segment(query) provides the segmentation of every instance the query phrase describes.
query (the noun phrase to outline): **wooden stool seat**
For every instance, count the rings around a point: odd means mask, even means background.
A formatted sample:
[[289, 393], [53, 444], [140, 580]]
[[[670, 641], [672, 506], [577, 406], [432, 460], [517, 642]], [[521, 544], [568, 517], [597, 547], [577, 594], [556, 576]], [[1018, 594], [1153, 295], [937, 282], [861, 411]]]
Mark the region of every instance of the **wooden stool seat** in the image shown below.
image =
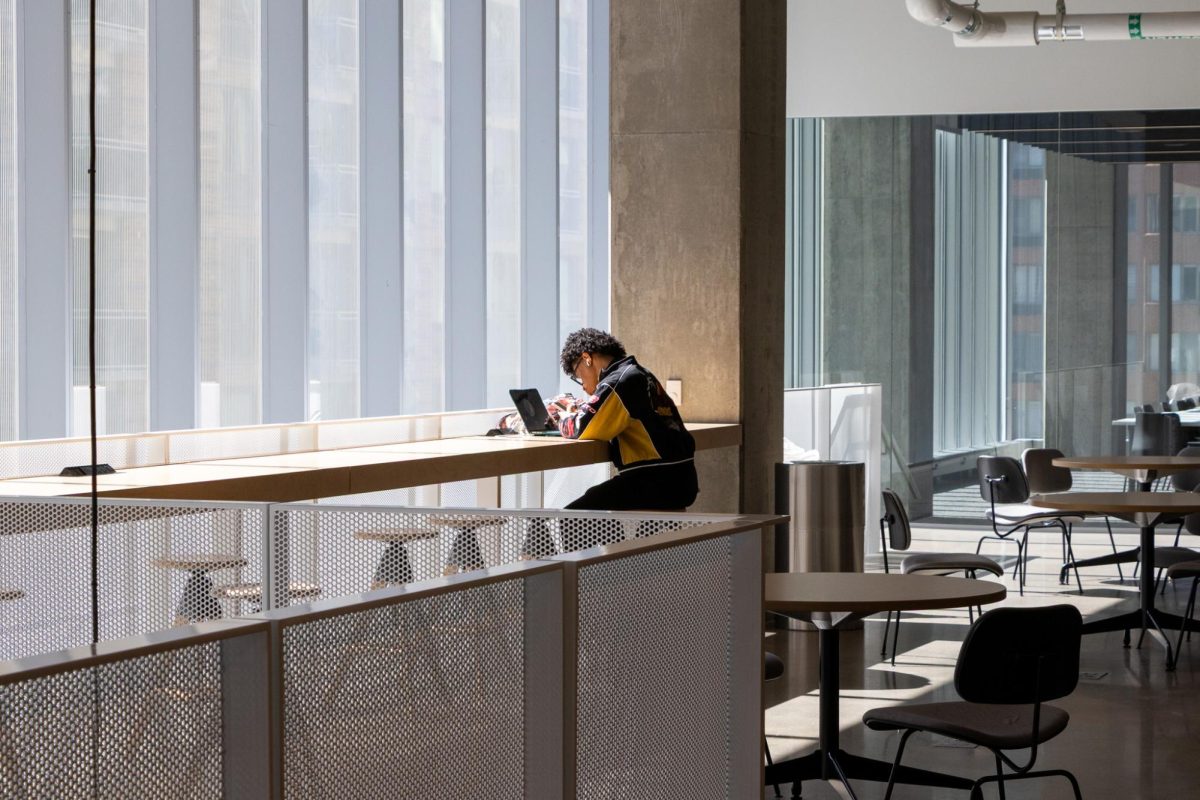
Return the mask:
[[453, 529], [469, 531], [479, 528], [503, 524], [508, 518], [501, 516], [484, 516], [461, 514], [457, 515], [439, 515], [430, 517], [430, 522], [436, 526]]
[[151, 563], [155, 566], [162, 568], [204, 573], [215, 570], [238, 568], [247, 566], [248, 562], [245, 558], [231, 554], [211, 553], [166, 556], [153, 559]]
[[400, 542], [404, 543], [423, 540], [435, 539], [439, 536], [436, 530], [412, 527], [391, 527], [358, 531], [353, 534], [354, 538], [365, 541], [377, 541], [391, 543]]
[[[213, 596], [220, 599], [261, 603], [262, 588], [260, 583], [237, 583], [214, 587]], [[291, 582], [288, 587], [289, 596], [295, 598], [310, 598], [319, 596], [322, 592], [322, 588], [318, 585], [304, 582]]]
[[22, 589], [0, 588], [0, 601], [8, 601], [17, 600], [25, 597], [25, 593]]
[[174, 623], [178, 625], [218, 619], [222, 617], [221, 605], [214, 596], [214, 586], [207, 573], [212, 571], [245, 567], [248, 563], [245, 558], [228, 553], [200, 553], [193, 554], [164, 556], [152, 559], [151, 563], [159, 568], [186, 571], [188, 575], [178, 603]]

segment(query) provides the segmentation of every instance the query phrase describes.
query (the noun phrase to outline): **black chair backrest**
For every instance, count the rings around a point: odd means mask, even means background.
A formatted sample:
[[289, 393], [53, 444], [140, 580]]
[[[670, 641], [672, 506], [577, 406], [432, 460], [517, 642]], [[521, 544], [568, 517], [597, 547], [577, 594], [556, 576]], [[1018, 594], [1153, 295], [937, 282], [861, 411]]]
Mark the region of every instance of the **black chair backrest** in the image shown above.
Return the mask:
[[1183, 411], [1195, 409], [1197, 404], [1194, 398], [1185, 398], [1176, 402], [1176, 409], [1179, 411]]
[[1139, 413], [1150, 413], [1154, 412], [1154, 408], [1152, 404], [1144, 404], [1139, 408]]
[[[982, 456], [977, 459], [977, 473], [980, 493], [983, 500], [990, 502], [994, 496], [994, 502], [1000, 504], [1015, 504], [1024, 503], [1029, 497], [1030, 493], [1026, 479], [1019, 462], [1014, 458], [1003, 456]], [[996, 482], [989, 482], [988, 477]]]
[[902, 551], [908, 550], [911, 545], [911, 530], [908, 517], [902, 501], [894, 491], [885, 488], [883, 492], [883, 519], [888, 529], [888, 543], [893, 550]]
[[1063, 457], [1063, 453], [1058, 449], [1050, 448], [1029, 448], [1021, 455], [1029, 490], [1032, 494], [1046, 494], [1070, 491], [1073, 484], [1071, 469], [1053, 465], [1053, 459]]
[[990, 610], [981, 616], [969, 631], [961, 648], [955, 670], [955, 687], [959, 695], [968, 702], [1002, 704], [1029, 704], [1057, 699], [1073, 693], [1078, 681], [1082, 618], [1076, 606], [1062, 604], [1032, 608], [1007, 607]]
[[1161, 408], [1162, 412], [1170, 412], [1173, 410], [1170, 401], [1163, 401], [1161, 404]]
[[1187, 443], [1183, 438], [1178, 415], [1153, 412], [1135, 415], [1134, 428], [1130, 450], [1132, 455], [1173, 455]]
[[[1171, 486], [1175, 491], [1190, 492], [1200, 487], [1200, 468], [1181, 472], [1172, 473], [1170, 477]], [[1178, 451], [1177, 455], [1184, 457], [1200, 458], [1200, 446], [1190, 445]]]

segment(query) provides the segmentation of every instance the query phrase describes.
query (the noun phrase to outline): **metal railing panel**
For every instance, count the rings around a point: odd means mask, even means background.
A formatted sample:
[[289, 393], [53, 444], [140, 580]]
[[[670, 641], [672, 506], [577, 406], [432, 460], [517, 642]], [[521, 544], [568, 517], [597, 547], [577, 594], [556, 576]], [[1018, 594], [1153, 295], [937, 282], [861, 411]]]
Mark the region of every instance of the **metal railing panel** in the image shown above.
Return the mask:
[[548, 573], [544, 564], [494, 575], [462, 576], [412, 586], [412, 596], [398, 590], [374, 593], [369, 608], [354, 600], [319, 603], [311, 613], [301, 608], [264, 615], [279, 621], [283, 670], [283, 797], [288, 798], [364, 798], [397, 797], [436, 800], [449, 796], [516, 798], [526, 796], [526, 672], [526, 579]]
[[229, 623], [222, 627], [209, 625], [93, 648], [84, 648], [8, 664], [0, 674], [0, 796], [17, 798], [152, 797], [224, 798], [221, 641], [265, 626]]
[[[271, 507], [271, 557], [274, 592], [271, 609], [319, 598], [329, 598], [512, 563], [675, 530], [711, 523], [720, 517], [699, 515], [462, 508], [400, 508], [298, 504], [280, 504]], [[294, 588], [304, 587], [306, 594], [298, 594]]]
[[[181, 622], [228, 617], [258, 606], [243, 599], [216, 597], [223, 587], [261, 583], [268, 505], [103, 499], [99, 508], [99, 564], [100, 638], [104, 640], [157, 631]], [[19, 597], [0, 601], [0, 659], [12, 659], [91, 643], [90, 541], [90, 501], [85, 498], [38, 499], [0, 498], [0, 587], [21, 592]]]
[[731, 677], [731, 539], [722, 537], [580, 567], [578, 575], [577, 794], [580, 800], [609, 800], [626, 797], [728, 797], [731, 753], [730, 709]]

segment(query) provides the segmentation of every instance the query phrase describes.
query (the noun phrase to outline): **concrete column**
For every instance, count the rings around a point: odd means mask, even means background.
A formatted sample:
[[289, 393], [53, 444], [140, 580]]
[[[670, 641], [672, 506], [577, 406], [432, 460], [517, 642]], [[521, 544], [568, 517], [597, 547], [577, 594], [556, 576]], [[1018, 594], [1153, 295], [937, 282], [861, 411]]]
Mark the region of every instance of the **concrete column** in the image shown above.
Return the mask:
[[611, 99], [612, 328], [629, 350], [661, 379], [679, 378], [683, 381], [682, 415], [692, 421], [740, 421], [744, 426], [744, 446], [699, 457], [702, 493], [696, 509], [765, 512], [772, 509], [772, 465], [780, 459], [782, 439], [786, 4], [781, 0], [694, 0], [685, 4], [647, 3], [642, 0], [611, 0]]
[[1112, 381], [1125, 379], [1124, 370], [1106, 366], [1111, 360], [1111, 338], [1097, 333], [1113, 330], [1113, 226], [1114, 166], [1048, 152], [1046, 168], [1047, 183], [1045, 340], [1046, 344], [1045, 445], [1078, 455], [1104, 455], [1113, 449], [1110, 420], [1123, 415], [1123, 410], [1112, 405]]

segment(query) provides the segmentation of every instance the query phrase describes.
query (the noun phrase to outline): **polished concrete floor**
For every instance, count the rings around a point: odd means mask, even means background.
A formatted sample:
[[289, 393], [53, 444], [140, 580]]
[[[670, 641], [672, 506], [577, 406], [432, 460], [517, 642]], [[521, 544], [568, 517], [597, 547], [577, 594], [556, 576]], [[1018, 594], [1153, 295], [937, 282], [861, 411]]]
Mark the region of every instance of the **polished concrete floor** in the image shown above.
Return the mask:
[[[1200, 797], [1200, 633], [1184, 645], [1177, 672], [1165, 671], [1165, 650], [1148, 636], [1142, 649], [1124, 649], [1120, 632], [1084, 637], [1081, 656], [1081, 680], [1074, 694], [1056, 703], [1070, 712], [1071, 721], [1065, 732], [1038, 750], [1038, 767], [1070, 769], [1078, 778], [1085, 798], [1155, 798]], [[867, 731], [860, 722], [864, 710], [883, 705], [957, 699], [952, 686], [955, 658], [968, 624], [966, 610], [905, 613], [895, 668], [880, 657], [883, 615], [865, 620], [864, 629], [841, 634], [841, 699], [842, 748], [851, 752], [891, 760], [900, 735]], [[771, 631], [766, 646], [787, 662], [786, 676], [765, 686], [766, 729], [773, 758], [778, 760], [813, 750], [817, 727], [817, 635], [809, 632]], [[1050, 532], [1035, 534], [1025, 596], [1018, 596], [1015, 581], [1005, 581], [1011, 593], [1005, 604], [1026, 606], [1067, 602], [1077, 605], [1085, 617], [1136, 608], [1136, 587], [1128, 570], [1123, 584], [1112, 566], [1082, 571], [1084, 595], [1057, 583], [1061, 556], [1057, 537]], [[919, 734], [908, 742], [904, 763], [974, 778], [995, 771], [990, 752]], [[917, 528], [913, 551], [973, 551], [982, 529]], [[1068, 783], [1059, 778], [1008, 784], [1007, 798], [1072, 798]], [[1104, 553], [1109, 547], [1106, 533], [1080, 531], [1075, 534], [1075, 549], [1080, 558]], [[894, 798], [966, 798], [967, 792], [900, 786]], [[1181, 611], [1190, 586], [1169, 587], [1158, 606]], [[840, 794], [818, 781], [803, 785], [804, 798], [835, 798]], [[854, 781], [858, 798], [882, 798], [883, 783]], [[1118, 546], [1134, 546], [1137, 534], [1128, 526], [1118, 529]], [[987, 553], [1002, 557], [1002, 551], [989, 542]], [[995, 785], [988, 787], [986, 797], [997, 797]], [[1169, 536], [1161, 535], [1159, 544], [1169, 544]]]

